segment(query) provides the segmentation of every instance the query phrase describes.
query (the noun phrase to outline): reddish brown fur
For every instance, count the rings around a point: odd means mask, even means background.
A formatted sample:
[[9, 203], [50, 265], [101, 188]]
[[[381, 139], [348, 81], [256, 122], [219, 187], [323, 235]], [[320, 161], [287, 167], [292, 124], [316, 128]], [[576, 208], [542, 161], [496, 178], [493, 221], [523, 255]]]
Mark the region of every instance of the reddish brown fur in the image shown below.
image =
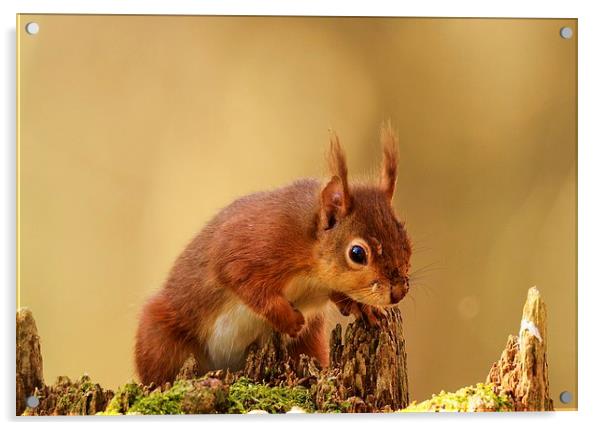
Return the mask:
[[341, 215], [346, 214], [351, 208], [352, 200], [349, 192], [348, 177], [348, 173], [345, 155], [341, 147], [337, 133], [331, 132], [330, 140], [329, 165], [330, 171], [341, 181], [341, 187], [340, 191], [342, 199], [341, 204]]
[[381, 186], [390, 201], [393, 196], [397, 178], [397, 169], [399, 156], [398, 153], [398, 140], [396, 135], [392, 128], [391, 122], [387, 121], [381, 128], [381, 143], [383, 147], [383, 158], [381, 170]]
[[[407, 292], [407, 271], [411, 249], [404, 227], [395, 217], [390, 204], [395, 184], [397, 159], [392, 132], [383, 140], [384, 154], [382, 178], [380, 187], [348, 186], [346, 160], [337, 137], [331, 139], [330, 163], [333, 177], [326, 185], [311, 179], [301, 180], [277, 190], [250, 195], [237, 200], [222, 210], [192, 241], [177, 259], [163, 288], [146, 303], [140, 319], [136, 340], [135, 357], [138, 374], [143, 384], [173, 381], [184, 360], [193, 353], [203, 370], [209, 370], [211, 364], [207, 357], [207, 344], [214, 323], [228, 304], [239, 300], [274, 328], [294, 339], [291, 343], [292, 354], [304, 353], [318, 358], [323, 365], [327, 364], [328, 353], [323, 331], [323, 316], [317, 313], [308, 320], [286, 297], [285, 289], [292, 281], [307, 279], [330, 288], [332, 299], [341, 309], [373, 315], [369, 306], [351, 306], [356, 300], [386, 306]], [[345, 246], [354, 237], [362, 237], [371, 243], [371, 262], [364, 270], [351, 271], [345, 261]], [[379, 295], [369, 291], [373, 282], [379, 282]]]
[[308, 322], [308, 328], [297, 338], [291, 343], [290, 351], [293, 358], [297, 358], [302, 354], [317, 358], [320, 364], [324, 367], [328, 365], [328, 352], [324, 330], [324, 319], [323, 314], [315, 317]]

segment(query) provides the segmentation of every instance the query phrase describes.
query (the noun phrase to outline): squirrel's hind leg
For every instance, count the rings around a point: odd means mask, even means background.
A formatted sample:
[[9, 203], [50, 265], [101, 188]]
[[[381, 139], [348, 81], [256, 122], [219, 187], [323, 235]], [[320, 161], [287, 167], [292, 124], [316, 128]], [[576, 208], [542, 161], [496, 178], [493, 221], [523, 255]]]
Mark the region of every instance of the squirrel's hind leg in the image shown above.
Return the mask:
[[329, 363], [329, 354], [325, 331], [324, 316], [320, 314], [310, 318], [306, 328], [302, 330], [298, 337], [292, 340], [289, 346], [289, 352], [293, 358], [297, 360], [301, 354], [316, 358], [322, 367], [327, 367]]
[[[199, 349], [198, 340], [192, 336], [185, 330], [178, 326], [179, 319], [165, 298], [159, 294], [151, 299], [145, 306], [140, 320], [136, 336], [135, 357], [135, 362], [137, 373], [142, 383], [146, 385], [152, 383], [159, 385], [169, 382], [173, 382], [188, 357], [192, 354], [199, 360], [198, 353]], [[198, 363], [200, 368], [206, 363]]]

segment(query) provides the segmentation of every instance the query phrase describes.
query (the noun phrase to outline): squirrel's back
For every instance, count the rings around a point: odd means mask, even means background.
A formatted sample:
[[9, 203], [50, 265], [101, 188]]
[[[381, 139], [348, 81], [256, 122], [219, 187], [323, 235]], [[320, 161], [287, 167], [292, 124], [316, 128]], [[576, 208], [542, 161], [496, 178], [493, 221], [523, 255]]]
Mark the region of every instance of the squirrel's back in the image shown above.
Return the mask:
[[[301, 266], [308, 266], [307, 255], [300, 249], [310, 247], [315, 238], [318, 219], [320, 181], [313, 179], [302, 179], [284, 187], [269, 191], [255, 193], [239, 198], [221, 210], [214, 217], [188, 245], [177, 260], [166, 283], [166, 288], [178, 288], [183, 283], [194, 282], [200, 270], [209, 271], [211, 276], [223, 283], [235, 283], [242, 280], [248, 276], [248, 271], [257, 271], [268, 266], [281, 266], [280, 262], [285, 261], [298, 260]], [[278, 268], [285, 270], [290, 269], [291, 265], [287, 263], [287, 267]], [[305, 254], [300, 258], [296, 258], [295, 254]]]

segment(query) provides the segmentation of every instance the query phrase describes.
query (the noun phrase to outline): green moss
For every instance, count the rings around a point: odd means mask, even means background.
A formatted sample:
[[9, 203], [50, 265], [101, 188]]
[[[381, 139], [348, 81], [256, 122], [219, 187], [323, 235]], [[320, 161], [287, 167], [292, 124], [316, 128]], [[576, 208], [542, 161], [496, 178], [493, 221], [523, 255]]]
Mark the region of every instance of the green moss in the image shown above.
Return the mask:
[[150, 393], [139, 384], [132, 382], [120, 387], [102, 415], [160, 415], [212, 413], [223, 412], [229, 404], [227, 398], [227, 389], [219, 380], [210, 378], [202, 378], [190, 380], [178, 380], [172, 387], [163, 390], [157, 389]]
[[61, 415], [84, 415], [88, 413], [89, 409], [89, 402], [94, 391], [101, 391], [100, 386], [93, 383], [88, 375], [83, 375], [79, 380], [72, 382], [68, 377], [64, 376], [58, 377], [55, 385], [57, 389], [57, 396], [55, 412]]
[[513, 411], [513, 406], [511, 400], [504, 394], [500, 394], [496, 393], [492, 384], [484, 384], [480, 383], [475, 386], [465, 387], [453, 393], [441, 391], [439, 395], [433, 395], [431, 399], [418, 403], [414, 402], [409, 406], [399, 412], [464, 412], [487, 411]]
[[106, 409], [101, 415], [155, 415], [182, 414], [182, 400], [186, 392], [191, 390], [191, 382], [187, 381], [178, 381], [170, 388], [164, 391], [157, 389], [149, 394], [145, 393], [141, 385], [134, 382], [131, 382], [120, 387]]
[[[338, 397], [336, 387], [334, 383], [334, 377], [320, 381], [319, 387], [318, 384], [312, 386], [313, 393], [319, 400], [317, 403], [319, 412], [330, 413], [337, 413], [348, 412], [352, 406], [351, 402], [347, 400], [341, 401]], [[319, 394], [315, 391], [319, 389]]]
[[328, 413], [344, 413], [349, 411], [353, 404], [349, 401], [345, 401], [337, 402], [331, 399], [327, 399], [322, 408], [319, 412]]
[[[172, 387], [164, 391], [156, 390], [150, 393], [144, 391], [143, 387], [139, 384], [132, 382], [120, 387], [102, 415], [119, 415], [126, 414], [157, 415], [193, 413], [245, 413], [251, 410], [260, 409], [272, 413], [283, 413], [289, 411], [293, 406], [297, 406], [308, 412], [312, 412], [316, 410], [310, 391], [303, 387], [270, 387], [264, 384], [256, 384], [245, 378], [240, 378], [227, 389], [218, 380], [202, 378], [203, 379], [177, 381]], [[336, 409], [334, 403], [332, 409]]]
[[116, 393], [107, 406], [106, 410], [100, 415], [119, 415], [127, 413], [131, 406], [135, 404], [138, 400], [142, 398], [144, 393], [141, 386], [135, 382], [132, 381], [118, 388]]
[[241, 378], [230, 386], [228, 401], [230, 405], [228, 409], [228, 413], [245, 413], [251, 410], [259, 409], [272, 413], [283, 413], [289, 411], [293, 406], [297, 406], [308, 412], [315, 412], [315, 407], [309, 390], [303, 387], [270, 387], [264, 384], [256, 384], [245, 378]]
[[73, 399], [68, 395], [62, 395], [64, 396], [60, 396], [57, 402], [57, 410], [64, 414], [68, 414], [75, 405], [74, 406]]
[[191, 385], [189, 381], [178, 381], [169, 389], [163, 392], [157, 390], [151, 393], [147, 396], [141, 398], [136, 402], [132, 406], [127, 412], [128, 415], [132, 414], [153, 415], [173, 415], [182, 414], [182, 400], [187, 391], [191, 390]]

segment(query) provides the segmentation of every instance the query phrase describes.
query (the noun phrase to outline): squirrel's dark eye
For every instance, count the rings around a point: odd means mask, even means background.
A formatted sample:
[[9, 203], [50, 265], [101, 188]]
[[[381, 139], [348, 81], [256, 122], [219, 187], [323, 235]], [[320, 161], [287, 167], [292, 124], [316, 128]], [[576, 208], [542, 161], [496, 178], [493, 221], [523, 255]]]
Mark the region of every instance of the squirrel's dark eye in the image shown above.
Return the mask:
[[367, 257], [366, 252], [364, 248], [358, 245], [355, 245], [350, 248], [349, 253], [349, 258], [354, 262], [358, 264], [362, 264], [363, 265], [367, 263]]

